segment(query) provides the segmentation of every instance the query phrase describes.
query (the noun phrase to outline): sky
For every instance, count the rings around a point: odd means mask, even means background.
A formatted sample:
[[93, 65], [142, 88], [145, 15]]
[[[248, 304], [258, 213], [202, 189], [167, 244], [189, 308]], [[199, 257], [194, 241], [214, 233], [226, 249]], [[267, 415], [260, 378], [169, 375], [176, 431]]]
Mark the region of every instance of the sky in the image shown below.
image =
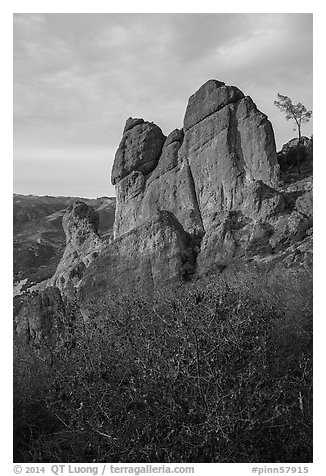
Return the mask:
[[[14, 15], [14, 46], [13, 50], [14, 82], [14, 192], [23, 194], [92, 197], [116, 195], [110, 177], [115, 152], [121, 139], [125, 122], [128, 117], [139, 117], [157, 123], [166, 135], [175, 128], [181, 128], [188, 98], [209, 79], [216, 79], [239, 88], [253, 99], [259, 109], [267, 114], [273, 126], [278, 150], [295, 135], [294, 125], [273, 105], [278, 93], [291, 97], [294, 103], [302, 102], [308, 109], [312, 109], [312, 46], [312, 14], [296, 13], [255, 13], [138, 14], [52, 13], [43, 14], [23, 13]], [[312, 121], [303, 127], [303, 135], [312, 135]]]

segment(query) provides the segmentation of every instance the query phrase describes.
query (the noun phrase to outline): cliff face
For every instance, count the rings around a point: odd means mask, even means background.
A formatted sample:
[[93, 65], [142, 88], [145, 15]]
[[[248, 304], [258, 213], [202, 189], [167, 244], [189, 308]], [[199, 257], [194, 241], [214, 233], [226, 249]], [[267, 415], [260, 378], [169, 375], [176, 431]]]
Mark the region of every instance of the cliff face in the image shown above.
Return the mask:
[[103, 251], [100, 257], [87, 269], [78, 289], [78, 301], [83, 316], [87, 318], [96, 306], [96, 302], [100, 301], [107, 292], [114, 296], [128, 292], [134, 295], [140, 293], [149, 298], [153, 296], [153, 292], [168, 283], [175, 281], [179, 282], [190, 279], [195, 270], [196, 256], [198, 249], [195, 239], [185, 231], [173, 214], [167, 211], [158, 211], [150, 218], [137, 227], [111, 242]]

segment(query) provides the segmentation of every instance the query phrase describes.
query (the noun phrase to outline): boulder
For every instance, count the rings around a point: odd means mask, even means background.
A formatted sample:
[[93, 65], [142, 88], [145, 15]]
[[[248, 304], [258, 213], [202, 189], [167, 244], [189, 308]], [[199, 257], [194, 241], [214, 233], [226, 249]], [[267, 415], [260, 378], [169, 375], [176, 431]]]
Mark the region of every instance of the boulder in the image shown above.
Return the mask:
[[229, 104], [237, 101], [243, 97], [243, 93], [237, 88], [232, 86], [226, 86], [224, 82], [214, 80], [210, 80], [200, 87], [198, 91], [192, 95], [189, 99], [184, 119], [184, 130], [185, 132], [198, 123], [215, 112], [216, 112]]
[[156, 166], [166, 138], [159, 127], [153, 123], [145, 122], [141, 119], [135, 119], [129, 118], [126, 123], [122, 140], [116, 153], [111, 178], [114, 185], [134, 171], [138, 171], [148, 175]]
[[164, 144], [164, 147], [166, 147], [174, 142], [177, 142], [182, 143], [184, 136], [184, 134], [183, 129], [175, 129], [168, 135]]
[[129, 117], [126, 122], [123, 132], [123, 134], [134, 127], [135, 126], [140, 124], [144, 124], [145, 121], [141, 118], [135, 118]]
[[56, 287], [49, 287], [39, 292], [29, 295], [25, 295], [23, 304], [18, 314], [15, 319], [16, 332], [19, 338], [26, 342], [32, 342], [36, 344], [40, 343], [44, 339], [55, 341], [58, 335], [64, 328], [64, 322], [66, 311], [59, 289]]

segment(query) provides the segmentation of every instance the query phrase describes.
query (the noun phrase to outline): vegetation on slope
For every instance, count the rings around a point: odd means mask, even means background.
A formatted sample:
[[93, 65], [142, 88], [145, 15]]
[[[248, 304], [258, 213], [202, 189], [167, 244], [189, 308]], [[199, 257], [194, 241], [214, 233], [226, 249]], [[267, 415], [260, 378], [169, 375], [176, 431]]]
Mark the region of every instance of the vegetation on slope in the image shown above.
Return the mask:
[[61, 326], [40, 345], [15, 345], [15, 388], [14, 399], [15, 461], [24, 462], [306, 462], [312, 461], [312, 330], [311, 289], [305, 274], [273, 270], [263, 274], [222, 273], [189, 283], [177, 289], [169, 288], [156, 295], [152, 302], [135, 293], [128, 295], [94, 297], [91, 320], [83, 322], [76, 307], [71, 305], [65, 318], [70, 325]]

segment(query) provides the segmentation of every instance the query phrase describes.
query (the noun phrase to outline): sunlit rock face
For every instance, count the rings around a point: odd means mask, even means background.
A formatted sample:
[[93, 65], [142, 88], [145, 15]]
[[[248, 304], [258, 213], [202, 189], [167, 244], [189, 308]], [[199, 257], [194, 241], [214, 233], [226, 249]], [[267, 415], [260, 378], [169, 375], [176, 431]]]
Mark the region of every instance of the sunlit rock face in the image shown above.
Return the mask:
[[138, 171], [144, 174], [150, 173], [156, 166], [159, 158], [161, 154], [163, 145], [166, 138], [159, 127], [153, 123], [145, 122], [141, 119], [137, 119], [129, 118], [126, 123], [123, 136], [116, 154], [111, 176], [112, 183], [115, 184], [134, 171]]
[[185, 137], [179, 152], [181, 160], [187, 160], [189, 164], [193, 178], [200, 212], [205, 232], [223, 220], [229, 211], [239, 208], [245, 196], [250, 190], [250, 185], [256, 181], [261, 181], [267, 185], [274, 186], [278, 183], [278, 167], [274, 136], [272, 127], [266, 116], [257, 109], [251, 98], [245, 97], [237, 88], [226, 86], [219, 82], [209, 81], [190, 98], [184, 119]]
[[126, 123], [122, 140], [116, 154], [112, 172], [112, 181], [116, 186], [117, 200], [114, 233], [116, 239], [134, 230], [153, 217], [157, 210], [164, 210], [172, 213], [187, 234], [194, 236], [205, 237], [202, 242], [202, 257], [206, 255], [205, 242], [210, 249], [209, 259], [232, 254], [239, 245], [225, 229], [229, 227], [230, 215], [241, 218], [238, 228], [260, 220], [270, 218], [284, 207], [282, 195], [273, 189], [278, 186], [279, 174], [273, 129], [265, 114], [259, 111], [250, 97], [246, 96], [237, 88], [215, 80], [210, 80], [189, 98], [182, 129], [175, 129], [162, 141], [163, 135], [158, 127], [142, 120], [129, 118]]

